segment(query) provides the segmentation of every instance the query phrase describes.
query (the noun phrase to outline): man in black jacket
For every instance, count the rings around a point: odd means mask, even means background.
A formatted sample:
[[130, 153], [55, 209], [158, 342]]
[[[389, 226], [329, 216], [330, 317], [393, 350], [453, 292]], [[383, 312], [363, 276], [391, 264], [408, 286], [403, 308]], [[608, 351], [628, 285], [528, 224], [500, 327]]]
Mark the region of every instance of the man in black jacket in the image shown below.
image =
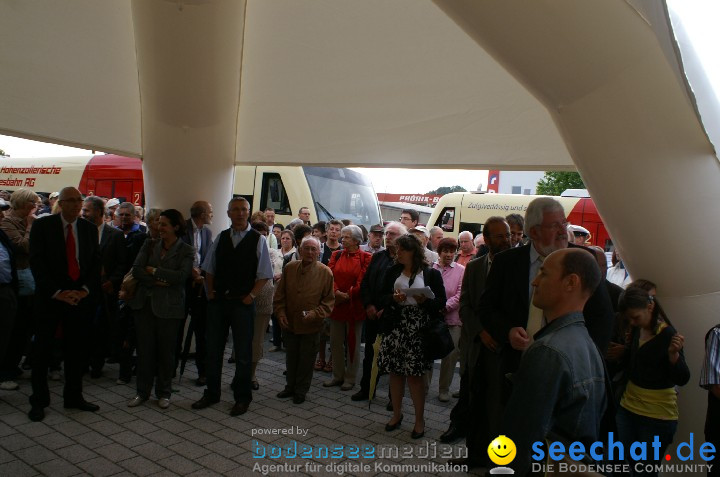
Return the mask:
[[31, 420], [40, 422], [44, 417], [44, 408], [50, 404], [50, 397], [47, 381], [47, 374], [53, 338], [59, 324], [63, 327], [65, 366], [64, 407], [96, 412], [100, 406], [86, 402], [82, 394], [82, 379], [83, 367], [87, 363], [88, 337], [92, 315], [99, 297], [100, 283], [100, 260], [97, 228], [89, 222], [79, 217], [83, 201], [79, 191], [72, 187], [65, 187], [60, 193], [59, 200], [61, 213], [40, 218], [34, 222], [30, 235], [30, 263], [36, 286], [35, 294], [38, 308], [38, 328], [35, 334], [32, 380], [33, 393], [30, 397], [31, 409], [28, 415]]
[[379, 330], [378, 315], [382, 308], [380, 304], [381, 289], [385, 272], [393, 265], [396, 251], [394, 244], [394, 240], [408, 232], [405, 226], [398, 222], [391, 222], [385, 228], [385, 249], [374, 254], [362, 281], [360, 293], [368, 318], [365, 322], [365, 349], [363, 363], [363, 374], [360, 383], [360, 390], [351, 396], [352, 401], [368, 400], [369, 395], [371, 372], [374, 353], [373, 344], [377, 337]]
[[[510, 384], [504, 377], [517, 371], [523, 351], [533, 342], [533, 336], [545, 325], [542, 311], [531, 305], [532, 295], [531, 283], [537, 274], [546, 256], [555, 251], [568, 247], [567, 221], [563, 207], [557, 200], [547, 197], [534, 199], [529, 205], [525, 217], [525, 228], [531, 240], [528, 244], [499, 253], [493, 261], [479, 306], [479, 314], [482, 325], [497, 344], [496, 350], [500, 369], [491, 375], [498, 377], [495, 383], [488, 381], [488, 385], [502, 390], [503, 399], [488, 408], [488, 416], [501, 416], [511, 391]], [[589, 335], [603, 353], [608, 347], [612, 331], [613, 313], [606, 287], [598, 287], [584, 306], [584, 318]], [[494, 436], [499, 433], [499, 429], [488, 428], [488, 433]], [[488, 442], [481, 445], [487, 447]]]
[[[204, 287], [205, 275], [200, 268], [212, 244], [212, 233], [208, 225], [212, 224], [213, 214], [213, 209], [211, 204], [205, 201], [197, 201], [191, 206], [190, 213], [191, 218], [187, 220], [186, 234], [180, 238], [193, 247], [195, 252], [192, 275], [188, 281], [186, 289], [186, 317], [189, 313], [192, 319], [187, 333], [194, 333], [195, 337], [196, 355], [195, 360], [198, 373], [197, 386], [204, 386], [206, 382], [205, 372], [206, 344], [207, 299]], [[182, 327], [178, 336], [179, 341], [176, 361], [180, 358], [182, 353], [188, 351], [182, 348], [184, 325], [186, 321], [182, 320]]]
[[99, 250], [102, 267], [101, 272], [101, 296], [97, 303], [96, 311], [94, 315], [91, 340], [91, 357], [90, 362], [92, 378], [100, 378], [108, 350], [111, 357], [118, 358], [121, 343], [118, 321], [118, 294], [126, 269], [126, 251], [123, 233], [119, 230], [104, 222], [105, 208], [103, 200], [96, 196], [92, 196], [85, 199], [82, 209], [82, 217], [97, 226], [99, 238]]

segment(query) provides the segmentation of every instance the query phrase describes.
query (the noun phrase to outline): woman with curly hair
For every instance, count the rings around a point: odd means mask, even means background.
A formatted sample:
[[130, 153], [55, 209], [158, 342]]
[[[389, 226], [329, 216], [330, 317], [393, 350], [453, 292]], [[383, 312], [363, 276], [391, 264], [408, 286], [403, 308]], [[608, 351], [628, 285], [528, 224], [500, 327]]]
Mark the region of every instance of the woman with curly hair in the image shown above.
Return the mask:
[[[446, 295], [441, 273], [428, 265], [421, 242], [414, 235], [408, 234], [396, 239], [395, 244], [397, 249], [396, 264], [387, 270], [383, 283], [383, 305], [384, 337], [379, 351], [378, 362], [379, 369], [390, 373], [390, 391], [393, 408], [393, 416], [384, 428], [388, 433], [400, 427], [403, 418], [402, 405], [406, 379], [408, 384], [415, 412], [415, 423], [411, 436], [414, 440], [424, 436], [425, 425], [424, 418], [425, 390], [423, 376], [432, 366], [432, 360], [425, 357], [422, 351], [421, 330], [433, 320], [444, 320], [441, 310], [446, 306]], [[432, 291], [435, 298], [428, 298], [422, 294], [413, 291], [428, 286]]]

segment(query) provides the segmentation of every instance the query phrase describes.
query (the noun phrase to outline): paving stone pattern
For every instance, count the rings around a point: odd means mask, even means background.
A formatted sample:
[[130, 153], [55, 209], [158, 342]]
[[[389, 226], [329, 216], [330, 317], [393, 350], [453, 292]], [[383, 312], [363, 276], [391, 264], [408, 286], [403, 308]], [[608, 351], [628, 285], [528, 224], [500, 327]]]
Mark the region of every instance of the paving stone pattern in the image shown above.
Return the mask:
[[[0, 391], [0, 476], [21, 477], [43, 475], [58, 477], [83, 475], [100, 476], [213, 476], [278, 475], [366, 476], [373, 475], [467, 475], [457, 472], [418, 471], [428, 464], [446, 464], [448, 459], [441, 457], [442, 451], [460, 454], [464, 452], [464, 441], [447, 447], [436, 440], [449, 424], [449, 413], [456, 400], [445, 403], [438, 402], [437, 383], [439, 371], [437, 362], [425, 409], [426, 437], [417, 441], [412, 440], [413, 410], [407, 391], [403, 406], [405, 418], [401, 430], [386, 434], [384, 427], [391, 414], [384, 409], [387, 403], [387, 376], [381, 379], [377, 396], [368, 410], [368, 402], [352, 402], [350, 396], [360, 388], [344, 392], [337, 387], [325, 389], [321, 384], [330, 378], [330, 373], [316, 372], [305, 403], [296, 406], [289, 400], [279, 400], [275, 396], [284, 386], [285, 352], [267, 352], [270, 346], [267, 342], [265, 356], [258, 366], [259, 391], [255, 391], [250, 410], [244, 416], [232, 417], [228, 414], [233, 403], [230, 388], [234, 365], [224, 363], [223, 400], [210, 408], [196, 411], [190, 405], [201, 397], [203, 388], [195, 387], [196, 369], [191, 359], [182, 380], [173, 382], [174, 391], [169, 410], [160, 410], [155, 398], [136, 408], [126, 408], [126, 402], [135, 395], [134, 381], [129, 385], [116, 385], [117, 365], [106, 365], [103, 377], [96, 379], [85, 378], [84, 393], [87, 400], [101, 406], [98, 413], [62, 409], [62, 381], [50, 382], [52, 403], [43, 422], [33, 423], [27, 417], [30, 390], [29, 371], [19, 381], [20, 391]], [[288, 452], [302, 445], [314, 446], [311, 458], [287, 458]], [[335, 446], [343, 445], [342, 456], [332, 457]], [[278, 445], [285, 450], [282, 458], [270, 458], [278, 453]], [[388, 456], [388, 449], [399, 449], [399, 454]], [[328, 447], [329, 457], [321, 456], [324, 446]], [[456, 376], [453, 385], [457, 388], [460, 379]], [[367, 454], [374, 451], [374, 457], [366, 458]]]

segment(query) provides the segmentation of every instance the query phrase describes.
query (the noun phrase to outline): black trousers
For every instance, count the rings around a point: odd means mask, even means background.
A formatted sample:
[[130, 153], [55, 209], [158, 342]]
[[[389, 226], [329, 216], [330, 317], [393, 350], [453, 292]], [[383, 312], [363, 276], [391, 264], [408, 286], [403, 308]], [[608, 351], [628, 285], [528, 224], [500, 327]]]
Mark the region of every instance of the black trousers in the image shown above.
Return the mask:
[[13, 380], [16, 376], [16, 372], [27, 342], [27, 337], [31, 313], [22, 313], [22, 303], [29, 304], [29, 297], [18, 297], [14, 289], [6, 285], [0, 285], [0, 381]]
[[42, 299], [38, 301], [38, 319], [33, 346], [32, 380], [32, 394], [30, 398], [30, 404], [34, 407], [47, 407], [50, 403], [50, 397], [47, 379], [47, 373], [52, 357], [54, 338], [59, 326], [62, 330], [65, 365], [65, 382], [63, 394], [65, 403], [74, 404], [82, 400], [82, 379], [84, 368], [88, 363], [90, 329], [93, 313], [95, 309], [94, 303], [85, 298], [78, 305], [72, 306], [60, 301], [51, 299]]
[[110, 356], [117, 358], [121, 346], [118, 321], [118, 298], [116, 294], [110, 295], [103, 293], [100, 302], [96, 307], [91, 330], [90, 366], [94, 371], [101, 371], [105, 363], [105, 359]]
[[477, 361], [473, 367], [468, 366], [468, 371], [473, 373], [469, 390], [469, 399], [468, 404], [469, 410], [466, 443], [468, 450], [468, 457], [477, 462], [483, 463], [488, 462], [487, 449], [491, 441], [499, 434], [501, 427], [501, 421], [505, 407], [511, 393], [511, 385], [505, 376], [502, 356], [490, 350], [482, 345]]
[[370, 381], [372, 369], [372, 364], [374, 357], [374, 350], [373, 345], [380, 331], [380, 319], [371, 320], [367, 318], [364, 323], [365, 350], [362, 365], [362, 377], [360, 381], [360, 392], [368, 393], [370, 389]]
[[470, 416], [469, 402], [470, 398], [468, 371], [466, 370], [460, 377], [460, 381], [459, 398], [455, 405], [450, 412], [450, 416], [451, 424], [455, 426], [458, 430], [464, 434], [468, 428]]
[[[5, 363], [10, 351], [11, 340], [13, 331], [16, 327], [16, 317], [18, 305], [17, 295], [14, 289], [7, 285], [0, 285], [0, 310], [2, 310], [2, 315], [0, 318], [0, 362]], [[11, 377], [3, 377], [2, 380], [9, 380]], [[18, 366], [16, 361], [15, 366]]]
[[191, 328], [195, 336], [195, 359], [198, 375], [203, 378], [205, 375], [207, 354], [206, 347], [207, 306], [207, 301], [204, 291], [199, 296], [196, 288], [191, 288], [192, 294], [185, 296], [188, 304], [188, 309], [191, 319]]

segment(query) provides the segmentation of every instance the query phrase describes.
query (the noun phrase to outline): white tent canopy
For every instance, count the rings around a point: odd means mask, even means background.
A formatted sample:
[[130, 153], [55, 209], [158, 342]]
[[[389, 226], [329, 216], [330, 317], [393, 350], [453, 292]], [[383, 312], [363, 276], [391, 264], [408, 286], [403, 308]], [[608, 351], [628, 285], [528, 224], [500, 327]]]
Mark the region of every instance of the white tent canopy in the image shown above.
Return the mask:
[[[337, 164], [352, 166], [389, 166], [400, 163], [431, 167], [501, 167], [505, 169], [571, 169], [573, 163], [545, 108], [438, 8], [432, 2], [408, 0], [397, 1], [275, 0], [247, 2], [243, 22], [242, 11], [234, 21], [246, 32], [241, 40], [242, 78], [235, 86], [241, 92], [239, 105], [228, 98], [218, 98], [218, 107], [236, 111], [238, 163]], [[95, 0], [58, 2], [28, 0], [5, 5], [0, 16], [0, 86], [13, 93], [0, 95], [0, 133], [143, 157], [140, 102], [148, 100], [140, 94], [132, 2]], [[206, 48], [232, 39], [232, 32], [220, 32], [208, 25], [216, 38], [192, 36], [192, 41], [177, 44], [175, 58], [161, 57], [163, 67], [181, 79], [189, 78], [200, 98], [207, 99], [215, 76], [233, 74], [234, 65]], [[202, 126], [213, 117], [186, 116], [170, 109], [167, 120], [185, 120], [190, 128]], [[204, 8], [206, 2], [184, 2], [184, 17]], [[163, 14], [183, 17], [174, 2], [162, 2]], [[207, 58], [201, 70], [190, 62], [195, 49]], [[149, 26], [155, 36], [164, 36], [175, 24]], [[177, 89], [173, 84], [158, 85], [159, 94], [172, 96]]]

